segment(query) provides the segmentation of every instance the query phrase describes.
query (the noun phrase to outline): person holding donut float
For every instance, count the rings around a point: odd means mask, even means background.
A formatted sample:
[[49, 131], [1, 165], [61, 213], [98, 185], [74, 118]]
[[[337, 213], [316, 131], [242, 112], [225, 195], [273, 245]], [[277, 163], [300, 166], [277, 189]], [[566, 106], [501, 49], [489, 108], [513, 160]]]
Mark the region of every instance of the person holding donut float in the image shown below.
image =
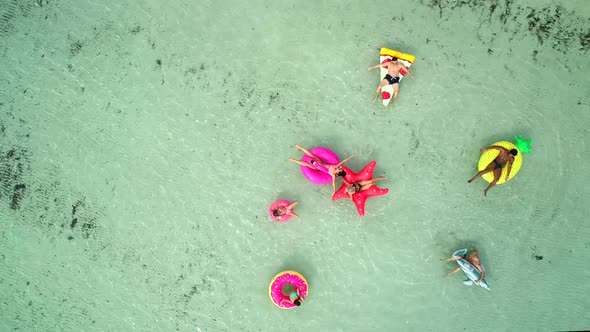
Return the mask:
[[292, 217], [300, 218], [293, 210], [298, 204], [298, 202], [291, 203], [285, 200], [281, 200], [272, 204], [270, 208], [270, 214], [272, 219], [278, 222], [286, 221]]
[[304, 297], [302, 296], [300, 292], [300, 288], [295, 288], [293, 285], [289, 284], [284, 286], [285, 289], [282, 290], [283, 294], [289, 297], [289, 299], [284, 299], [280, 302], [279, 306], [284, 307], [286, 303], [290, 303], [296, 306], [300, 306], [304, 301]]
[[381, 180], [387, 179], [388, 178], [384, 176], [380, 176], [378, 177], [373, 179], [362, 181], [350, 183], [343, 179], [343, 183], [347, 186], [346, 188], [346, 192], [350, 197], [352, 201], [353, 199], [353, 195], [357, 193], [359, 193], [368, 189], [372, 186], [377, 182]]
[[489, 172], [493, 172], [494, 177], [492, 182], [489, 185], [484, 191], [484, 196], [487, 196], [487, 192], [498, 183], [501, 177], [502, 171], [505, 166], [507, 166], [507, 170], [505, 178], [505, 182], [509, 180], [511, 171], [515, 156], [519, 155], [518, 154], [518, 149], [513, 149], [509, 150], [503, 147], [494, 145], [487, 148], [479, 150], [483, 153], [489, 150], [495, 149], [499, 152], [498, 156], [489, 163], [484, 169], [480, 171], [472, 178], [467, 182], [469, 183]]
[[332, 180], [332, 184], [334, 192], [336, 191], [335, 184], [336, 177], [340, 176], [344, 177], [346, 174], [342, 167], [345, 163], [354, 157], [354, 154], [344, 160], [341, 161], [336, 164], [329, 164], [324, 162], [317, 156], [311, 152], [302, 147], [298, 144], [296, 144], [295, 147], [302, 151], [305, 155], [311, 158], [310, 163], [302, 160], [296, 160], [292, 158], [289, 158], [289, 161], [295, 162], [301, 166], [309, 168], [313, 170], [322, 172], [328, 174]]
[[309, 293], [309, 288], [308, 283], [304, 276], [298, 272], [289, 270], [278, 273], [271, 281], [269, 285], [269, 296], [272, 302], [278, 307], [282, 309], [294, 309], [302, 304]]

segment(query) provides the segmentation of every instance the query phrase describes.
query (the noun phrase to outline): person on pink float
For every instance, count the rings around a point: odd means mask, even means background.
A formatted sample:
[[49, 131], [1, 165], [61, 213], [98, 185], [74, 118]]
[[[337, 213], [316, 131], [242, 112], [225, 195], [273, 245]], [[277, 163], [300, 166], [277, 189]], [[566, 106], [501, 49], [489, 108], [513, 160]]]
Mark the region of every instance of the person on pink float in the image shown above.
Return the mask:
[[369, 180], [351, 183], [349, 183], [345, 180], [343, 178], [343, 183], [347, 186], [346, 191], [349, 195], [352, 201], [353, 199], [353, 195], [361, 192], [368, 189], [372, 186], [377, 182], [381, 180], [387, 179], [387, 177], [383, 176], [382, 176]]
[[297, 306], [300, 306], [304, 301], [304, 297], [300, 295], [300, 291], [297, 287], [297, 289], [292, 285], [285, 285], [285, 287], [287, 291], [283, 290], [283, 294], [284, 294], [290, 297], [287, 301], [286, 299], [281, 301], [280, 306], [283, 306], [283, 303], [288, 302], [289, 302]]
[[298, 164], [302, 166], [307, 167], [311, 169], [321, 171], [320, 169], [313, 164], [317, 164], [323, 167], [328, 170], [328, 174], [332, 177], [332, 184], [334, 192], [336, 191], [335, 185], [335, 181], [338, 176], [345, 177], [346, 173], [341, 166], [354, 157], [354, 154], [342, 161], [335, 165], [326, 164], [322, 162], [319, 158], [309, 151], [305, 149], [298, 144], [296, 144], [295, 147], [302, 151], [306, 155], [313, 159], [311, 164], [304, 161], [296, 160], [290, 157], [289, 160]]
[[278, 207], [272, 211], [272, 215], [276, 218], [277, 221], [281, 221], [285, 216], [289, 216], [299, 218], [299, 214], [298, 216], [293, 210], [298, 203], [299, 202], [294, 202], [289, 205], [285, 207]]

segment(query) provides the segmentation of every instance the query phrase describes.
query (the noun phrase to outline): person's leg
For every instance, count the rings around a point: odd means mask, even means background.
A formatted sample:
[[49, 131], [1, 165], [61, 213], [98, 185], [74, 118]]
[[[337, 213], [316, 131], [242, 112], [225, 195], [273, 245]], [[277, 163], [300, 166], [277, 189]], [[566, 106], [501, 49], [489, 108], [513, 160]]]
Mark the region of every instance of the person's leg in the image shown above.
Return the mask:
[[309, 151], [304, 148], [298, 144], [297, 144], [294, 146], [303, 152], [303, 153], [313, 159], [315, 162], [320, 164], [324, 166], [325, 167], [327, 167], [319, 158]]
[[287, 207], [288, 210], [292, 210], [296, 206], [298, 205], [298, 202], [294, 202], [292, 203], [288, 206]]
[[299, 218], [299, 215], [294, 212], [290, 210], [288, 210], [287, 214], [293, 217]]
[[444, 259], [439, 259], [444, 262], [455, 261], [462, 259], [462, 257], [450, 257], [452, 258]]
[[500, 176], [502, 172], [502, 168], [495, 168], [493, 172], [494, 174], [494, 179], [490, 184], [484, 191], [484, 196], [487, 196], [487, 192], [493, 187], [494, 187], [500, 178]]
[[313, 158], [316, 156], [314, 155], [309, 151], [302, 147], [301, 145], [297, 144], [296, 143], [295, 147], [300, 150], [305, 154]]
[[470, 183], [476, 179], [489, 172], [493, 170], [494, 170], [495, 163], [493, 160], [485, 169], [477, 173], [474, 177], [467, 181]]
[[387, 179], [387, 177], [383, 176], [379, 176], [379, 177], [369, 180], [359, 182], [359, 183], [361, 186], [361, 191], [366, 190], [372, 186], [372, 185], [381, 180]]
[[457, 268], [453, 270], [446, 274], [448, 275], [461, 271], [461, 269], [462, 268], [458, 267]]
[[307, 167], [314, 170], [319, 170], [316, 167], [304, 161], [296, 160], [292, 158], [288, 158], [290, 159], [288, 160], [296, 163], [302, 166]]
[[394, 90], [394, 99], [397, 99], [399, 92], [399, 83], [394, 83], [392, 86]]
[[377, 88], [375, 98], [370, 102], [373, 103], [376, 101], [383, 86], [387, 85], [389, 82], [385, 79], [383, 79], [380, 83]]

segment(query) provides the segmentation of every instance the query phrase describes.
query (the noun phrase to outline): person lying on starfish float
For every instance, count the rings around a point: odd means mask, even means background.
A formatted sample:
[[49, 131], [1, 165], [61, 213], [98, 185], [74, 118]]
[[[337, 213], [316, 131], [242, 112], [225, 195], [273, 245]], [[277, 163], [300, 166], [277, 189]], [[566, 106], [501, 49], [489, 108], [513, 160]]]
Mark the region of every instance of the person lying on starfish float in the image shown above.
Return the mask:
[[347, 186], [346, 191], [349, 195], [352, 201], [354, 194], [359, 193], [363, 191], [368, 189], [377, 182], [381, 180], [387, 179], [387, 177], [383, 176], [382, 176], [369, 180], [362, 181], [350, 183], [343, 179], [343, 183]]
[[[332, 196], [332, 200], [335, 201], [342, 199], [350, 199], [351, 195], [347, 192], [348, 184], [358, 182], [373, 181], [373, 173], [376, 166], [376, 161], [371, 161], [358, 173], [354, 172], [345, 166], [342, 166], [347, 174], [344, 178], [345, 182]], [[367, 189], [353, 194], [351, 201], [355, 206], [358, 212], [358, 213], [362, 218], [365, 214], [365, 204], [368, 198], [378, 196], [385, 196], [390, 190], [386, 188], [378, 188], [377, 185], [372, 185]]]
[[328, 174], [332, 177], [332, 181], [333, 191], [336, 192], [335, 183], [336, 177], [339, 176], [343, 177], [347, 175], [346, 174], [342, 167], [344, 164], [355, 156], [354, 154], [335, 165], [326, 164], [319, 159], [319, 158], [309, 151], [305, 149], [298, 144], [296, 144], [295, 147], [302, 151], [306, 155], [313, 159], [311, 164], [304, 161], [298, 160], [291, 158], [288, 160], [298, 164], [305, 167], [320, 171], [314, 164], [316, 163], [324, 167], [328, 170]]
[[293, 217], [300, 218], [299, 217], [293, 210], [298, 203], [299, 202], [294, 202], [289, 205], [285, 207], [279, 207], [276, 209], [272, 211], [273, 216], [277, 218], [277, 221], [281, 221], [282, 217], [288, 215]]

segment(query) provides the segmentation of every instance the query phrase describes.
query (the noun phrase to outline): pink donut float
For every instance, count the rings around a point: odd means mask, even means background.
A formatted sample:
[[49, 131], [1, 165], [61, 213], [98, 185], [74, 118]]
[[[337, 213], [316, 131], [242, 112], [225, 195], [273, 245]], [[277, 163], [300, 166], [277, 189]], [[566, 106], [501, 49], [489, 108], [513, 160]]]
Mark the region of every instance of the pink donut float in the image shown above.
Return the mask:
[[279, 208], [283, 208], [281, 207], [287, 208], [291, 203], [290, 201], [284, 200], [278, 200], [271, 204], [269, 211], [270, 216], [274, 221], [279, 222], [285, 222], [289, 220], [292, 216], [290, 215], [284, 215], [277, 217], [273, 215], [273, 211], [274, 211]]
[[[314, 170], [308, 167], [301, 166], [301, 170], [304, 176], [311, 182], [315, 184], [322, 185], [328, 184], [332, 182], [332, 178], [329, 174], [327, 168], [315, 162], [310, 156], [304, 155], [301, 160], [305, 162], [309, 163], [316, 167], [319, 170]], [[322, 147], [316, 147], [309, 150], [309, 151], [316, 156], [325, 163], [331, 165], [335, 165], [340, 162], [339, 157], [332, 150]]]
[[295, 271], [284, 271], [277, 274], [271, 281], [269, 288], [269, 296], [272, 302], [278, 307], [282, 309], [292, 309], [298, 307], [289, 301], [289, 297], [283, 293], [283, 287], [288, 284], [292, 285], [294, 288], [299, 290], [299, 294], [304, 298], [307, 297], [308, 291], [308, 283], [304, 276]]

